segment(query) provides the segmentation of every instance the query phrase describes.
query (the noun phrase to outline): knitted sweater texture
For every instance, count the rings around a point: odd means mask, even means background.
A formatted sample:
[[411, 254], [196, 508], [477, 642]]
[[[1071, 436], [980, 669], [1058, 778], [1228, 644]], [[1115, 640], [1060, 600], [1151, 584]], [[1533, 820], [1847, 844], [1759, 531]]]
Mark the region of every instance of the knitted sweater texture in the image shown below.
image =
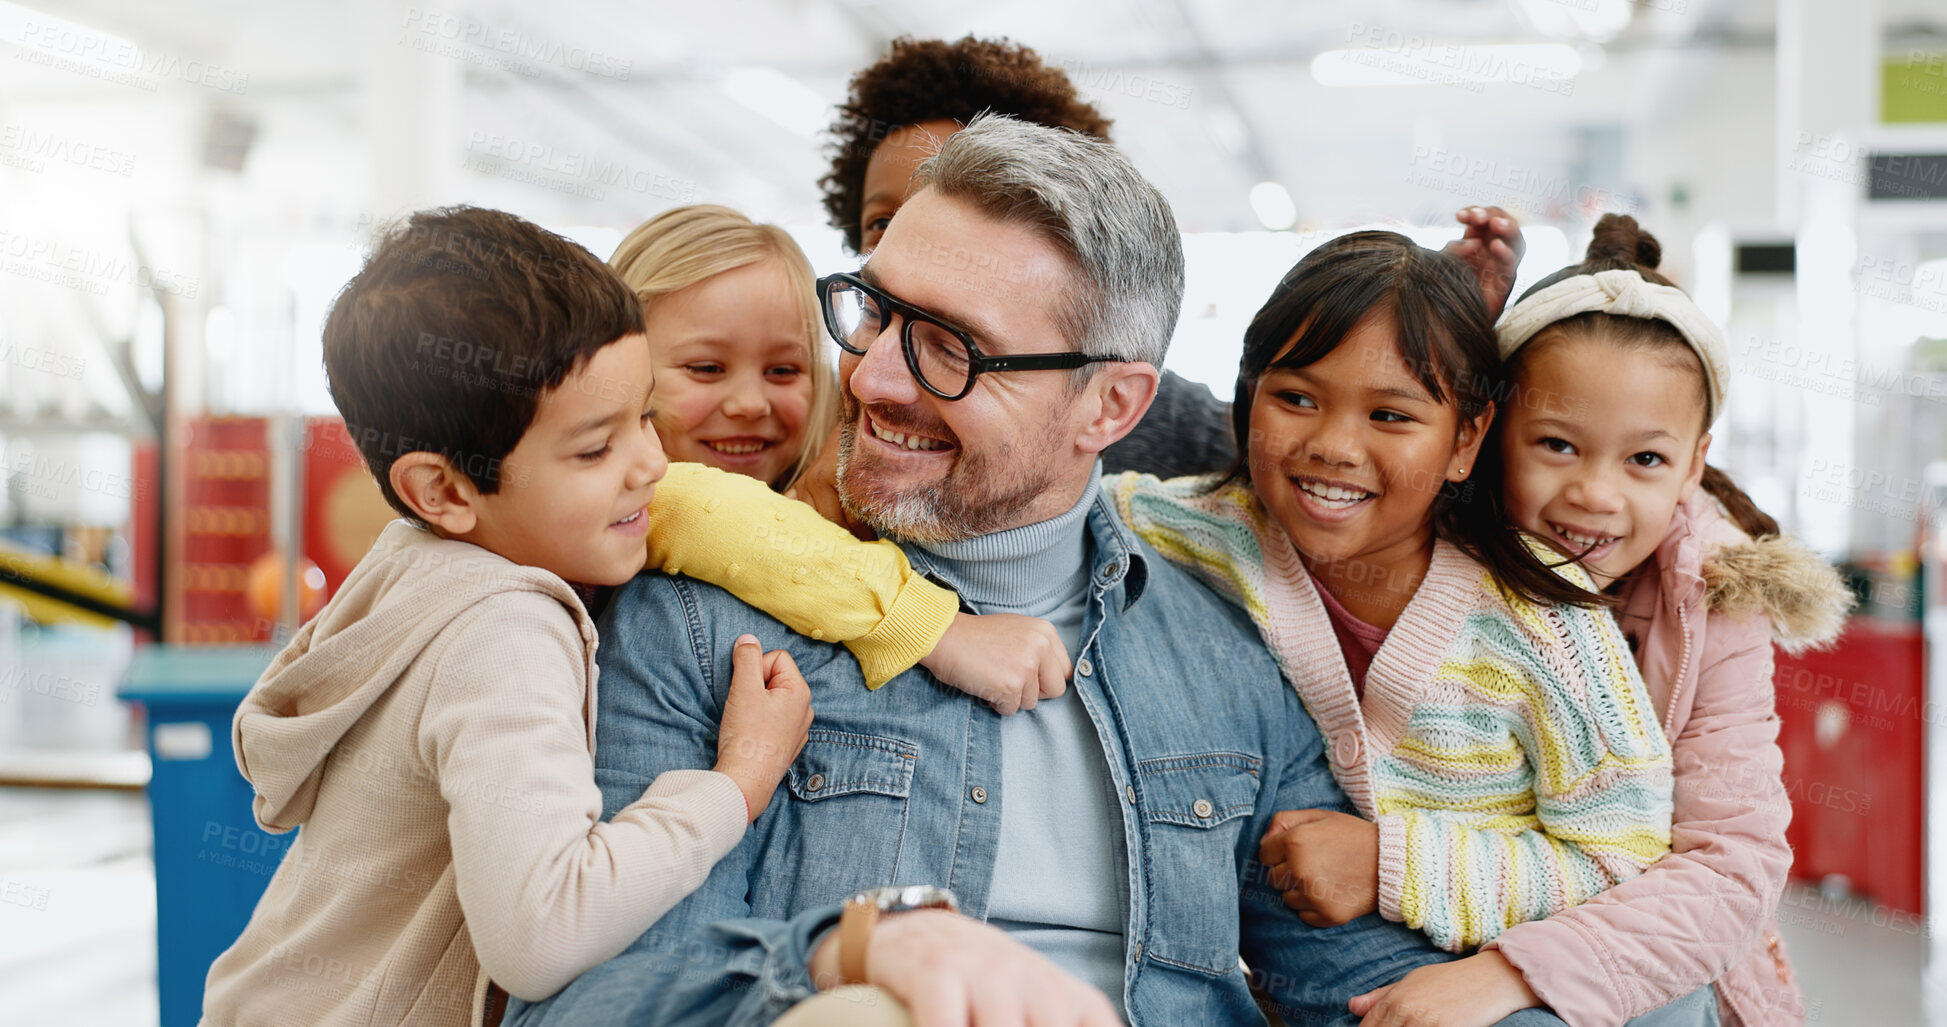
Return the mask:
[[[1641, 872], [1668, 852], [1672, 804], [1671, 751], [1623, 636], [1608, 612], [1528, 603], [1505, 595], [1485, 569], [1447, 542], [1436, 543], [1427, 575], [1374, 658], [1359, 700], [1327, 616], [1291, 540], [1244, 484], [1211, 490], [1212, 480], [1124, 474], [1105, 482], [1125, 520], [1156, 549], [1247, 609], [1326, 738], [1335, 775], [1359, 809], [1380, 826], [1379, 910], [1455, 952], [1477, 946], [1509, 927], [1568, 909]], [[1579, 567], [1561, 572], [1587, 587]]]

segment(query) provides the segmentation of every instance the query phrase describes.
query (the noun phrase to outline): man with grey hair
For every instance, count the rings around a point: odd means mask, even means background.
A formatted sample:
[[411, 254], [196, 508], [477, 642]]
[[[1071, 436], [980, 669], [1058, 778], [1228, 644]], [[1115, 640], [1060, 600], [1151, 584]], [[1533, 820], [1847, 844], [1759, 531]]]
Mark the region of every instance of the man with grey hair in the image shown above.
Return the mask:
[[1051, 1025], [1263, 1023], [1252, 985], [1290, 1022], [1348, 1021], [1347, 1000], [1443, 958], [1420, 934], [1372, 915], [1329, 930], [1303, 924], [1256, 861], [1259, 842], [1280, 809], [1354, 809], [1331, 777], [1318, 733], [1243, 613], [1162, 560], [1121, 523], [1100, 491], [1099, 453], [1127, 433], [1150, 404], [1184, 284], [1180, 239], [1167, 204], [1113, 146], [1071, 133], [984, 117], [947, 140], [863, 269], [819, 282], [827, 328], [844, 351], [841, 490], [860, 517], [901, 545], [917, 570], [957, 590], [967, 610], [1046, 617], [1072, 658], [1073, 688], [1007, 719], [917, 668], [870, 692], [845, 649], [799, 636], [717, 588], [647, 572], [619, 591], [604, 618], [596, 764], [608, 811], [623, 807], [663, 770], [696, 766], [712, 752], [735, 639], [747, 631], [790, 652], [818, 695], [816, 720], [775, 801], [697, 891], [624, 952], [545, 1002], [510, 1009], [513, 1023]]

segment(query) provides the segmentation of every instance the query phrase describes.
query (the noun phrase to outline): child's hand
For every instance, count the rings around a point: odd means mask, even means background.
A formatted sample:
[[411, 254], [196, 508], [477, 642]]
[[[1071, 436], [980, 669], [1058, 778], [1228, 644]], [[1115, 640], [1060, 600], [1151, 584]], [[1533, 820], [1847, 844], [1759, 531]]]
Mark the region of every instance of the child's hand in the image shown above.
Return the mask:
[[871, 528], [847, 511], [837, 492], [837, 468], [838, 432], [835, 428], [828, 437], [818, 459], [805, 468], [784, 494], [788, 497], [810, 505], [829, 521], [844, 528], [863, 541], [874, 541], [877, 537]]
[[1454, 961], [1416, 968], [1398, 982], [1350, 999], [1349, 1010], [1367, 1027], [1486, 1027], [1522, 1009], [1543, 1005], [1519, 973], [1498, 951], [1490, 950]]
[[1516, 219], [1502, 208], [1474, 206], [1457, 211], [1456, 219], [1466, 226], [1463, 238], [1446, 246], [1444, 252], [1456, 257], [1473, 270], [1492, 319], [1498, 319], [1511, 293], [1518, 265], [1526, 246]]
[[1060, 696], [1065, 690], [1071, 667], [1066, 647], [1054, 629], [1046, 620], [1014, 614], [973, 615], [961, 612], [932, 652], [919, 662], [939, 680], [989, 703], [1002, 716], [1033, 708], [1039, 699]]
[[763, 811], [786, 771], [805, 743], [812, 717], [810, 690], [790, 655], [782, 650], [763, 653], [754, 635], [739, 636], [733, 652], [733, 678], [725, 704], [719, 739], [717, 771], [731, 777], [743, 791], [752, 822]]
[[1327, 927], [1346, 923], [1377, 909], [1379, 836], [1377, 825], [1358, 817], [1336, 812], [1312, 809], [1277, 812], [1260, 846], [1260, 860], [1269, 870], [1271, 883], [1282, 891], [1285, 904], [1298, 912], [1300, 919], [1313, 927]]

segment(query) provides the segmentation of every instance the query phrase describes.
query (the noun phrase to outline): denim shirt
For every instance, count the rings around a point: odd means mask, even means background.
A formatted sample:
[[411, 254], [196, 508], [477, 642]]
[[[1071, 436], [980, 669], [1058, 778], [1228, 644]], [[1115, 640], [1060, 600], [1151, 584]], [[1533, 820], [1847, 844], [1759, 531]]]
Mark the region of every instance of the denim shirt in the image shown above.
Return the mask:
[[[510, 1024], [765, 1025], [813, 992], [806, 963], [847, 896], [894, 883], [952, 888], [969, 916], [985, 917], [1003, 805], [999, 716], [916, 667], [874, 693], [864, 689], [858, 665], [843, 648], [797, 635], [714, 586], [645, 572], [615, 595], [602, 624], [596, 762], [607, 817], [633, 801], [664, 771], [713, 766], [734, 641], [744, 631], [791, 653], [813, 688], [815, 717], [807, 743], [765, 812], [701, 887], [622, 953], [543, 1003], [512, 1003]], [[1446, 957], [1417, 932], [1370, 915], [1337, 928], [1310, 928], [1284, 905], [1257, 860], [1259, 841], [1278, 810], [1316, 808], [1355, 812], [1329, 771], [1320, 736], [1244, 613], [1158, 557], [1099, 498], [1090, 511], [1091, 598], [1071, 686], [1087, 708], [1119, 794], [1127, 873], [1125, 1008], [1136, 1025], [1263, 1024], [1249, 987], [1256, 982], [1289, 1024], [1351, 1022], [1346, 1000]], [[915, 568], [954, 586], [923, 550], [908, 547]]]

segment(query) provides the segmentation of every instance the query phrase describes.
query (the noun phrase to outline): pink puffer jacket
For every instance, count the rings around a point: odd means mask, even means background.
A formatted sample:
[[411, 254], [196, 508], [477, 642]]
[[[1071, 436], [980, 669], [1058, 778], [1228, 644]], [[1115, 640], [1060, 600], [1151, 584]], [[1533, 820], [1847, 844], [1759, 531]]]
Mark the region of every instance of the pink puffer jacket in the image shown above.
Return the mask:
[[1715, 982], [1724, 1024], [1757, 1027], [1804, 1023], [1806, 1008], [1773, 920], [1792, 859], [1784, 834], [1791, 812], [1784, 784], [1774, 702], [1772, 641], [1793, 652], [1836, 639], [1852, 599], [1833, 569], [1804, 547], [1776, 536], [1753, 541], [1726, 519], [1713, 499], [1700, 490], [1680, 505], [1651, 567], [1632, 585], [1619, 615], [1673, 747], [1676, 795], [1671, 853], [1640, 876], [1550, 919], [1515, 926], [1484, 947], [1500, 950], [1544, 1002], [1573, 1027], [1614, 1026]]

